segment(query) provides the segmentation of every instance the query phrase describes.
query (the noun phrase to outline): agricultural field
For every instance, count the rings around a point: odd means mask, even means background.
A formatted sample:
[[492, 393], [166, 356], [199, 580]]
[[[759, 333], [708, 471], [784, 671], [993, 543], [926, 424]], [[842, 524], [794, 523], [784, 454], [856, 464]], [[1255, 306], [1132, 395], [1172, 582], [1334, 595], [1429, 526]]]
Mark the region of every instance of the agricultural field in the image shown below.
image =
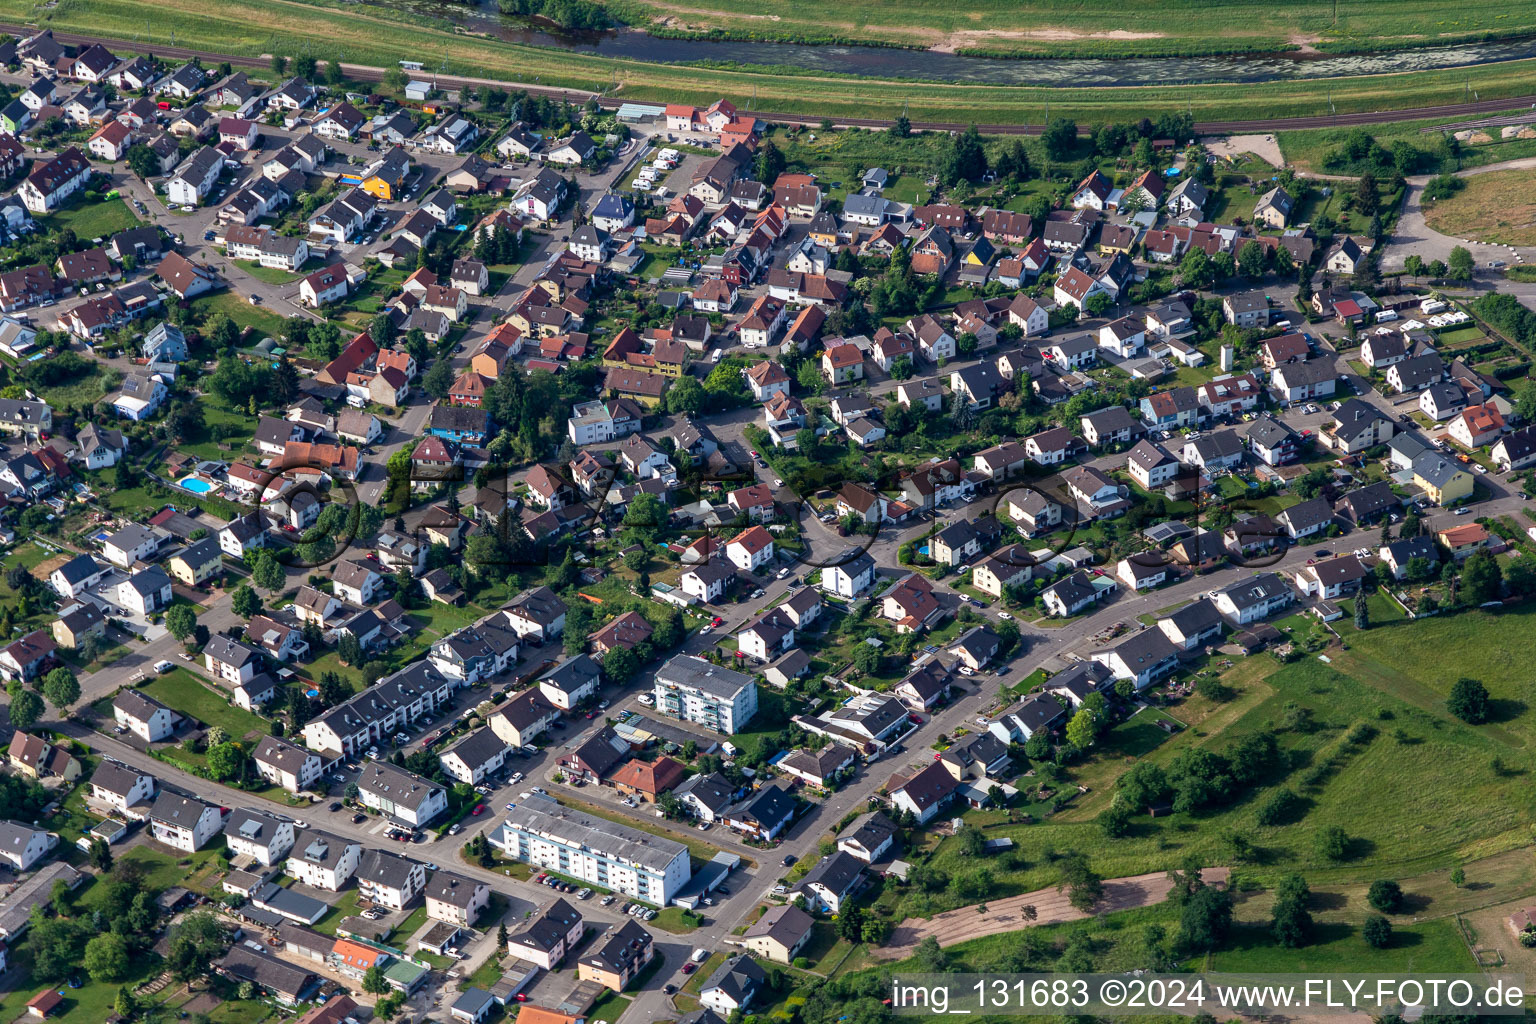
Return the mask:
[[1465, 187], [1454, 195], [1423, 206], [1425, 223], [1435, 230], [1454, 237], [1504, 245], [1536, 245], [1536, 197], [1532, 193], [1532, 186], [1536, 181], [1536, 170], [1514, 169], [1475, 175], [1465, 178]]

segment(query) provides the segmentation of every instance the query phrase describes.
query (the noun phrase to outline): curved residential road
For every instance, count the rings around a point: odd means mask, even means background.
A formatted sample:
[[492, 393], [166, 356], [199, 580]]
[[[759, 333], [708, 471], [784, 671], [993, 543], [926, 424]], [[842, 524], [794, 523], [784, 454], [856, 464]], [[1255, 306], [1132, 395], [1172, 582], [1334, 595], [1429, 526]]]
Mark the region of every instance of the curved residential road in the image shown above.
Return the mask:
[[[1217, 135], [1376, 124], [1495, 113], [1536, 105], [1536, 95], [1521, 96], [1424, 107], [1252, 120], [1197, 122], [1194, 128], [1198, 134]], [[267, 68], [267, 60], [191, 48], [155, 44], [145, 45], [118, 38], [54, 31], [54, 39], [66, 44], [99, 44], [135, 52], [151, 52], [157, 56], [229, 63], [237, 67]], [[566, 89], [488, 78], [436, 75], [435, 82], [448, 89], [482, 85], [519, 89], [529, 93], [584, 101], [594, 94], [603, 108], [616, 109], [626, 100], [574, 88]], [[822, 123], [819, 117], [753, 109], [754, 117], [776, 123], [812, 126]], [[1038, 135], [1044, 132], [1044, 124], [978, 124], [978, 130], [988, 134]], [[342, 66], [351, 78], [361, 81], [381, 81], [387, 69], [343, 62]], [[833, 123], [839, 127], [886, 128], [892, 120], [871, 118], [838, 118]], [[916, 130], [963, 131], [971, 122], [913, 122], [910, 126]], [[0, 24], [0, 30], [25, 38], [39, 29], [35, 26]], [[1086, 134], [1090, 129], [1084, 125], [1079, 132]]]

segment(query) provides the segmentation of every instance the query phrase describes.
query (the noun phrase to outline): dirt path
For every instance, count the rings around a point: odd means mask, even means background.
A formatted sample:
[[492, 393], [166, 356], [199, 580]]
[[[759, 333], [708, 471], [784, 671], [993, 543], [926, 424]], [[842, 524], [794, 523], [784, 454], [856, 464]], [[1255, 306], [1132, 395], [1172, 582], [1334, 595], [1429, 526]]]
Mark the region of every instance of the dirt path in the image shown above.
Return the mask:
[[[884, 959], [902, 959], [910, 955], [918, 943], [930, 935], [936, 938], [941, 947], [984, 936], [1016, 931], [1029, 926], [1073, 921], [1104, 913], [1124, 910], [1161, 903], [1166, 899], [1169, 887], [1166, 872], [1156, 872], [1131, 877], [1105, 880], [1104, 895], [1092, 914], [1086, 914], [1069, 905], [1066, 891], [1050, 888], [942, 913], [930, 919], [909, 918], [896, 927], [888, 944], [872, 953]], [[1205, 868], [1202, 875], [1209, 884], [1224, 885], [1229, 875], [1228, 867]], [[1034, 906], [1037, 917], [1032, 921], [1026, 920], [1020, 910], [1026, 906]]]

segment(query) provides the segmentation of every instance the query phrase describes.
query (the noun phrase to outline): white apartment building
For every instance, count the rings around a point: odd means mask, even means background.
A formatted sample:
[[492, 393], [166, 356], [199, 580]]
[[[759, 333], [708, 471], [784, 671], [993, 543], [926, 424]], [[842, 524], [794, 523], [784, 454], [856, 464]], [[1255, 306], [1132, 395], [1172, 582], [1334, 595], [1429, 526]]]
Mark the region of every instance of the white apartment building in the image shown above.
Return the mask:
[[657, 708], [663, 714], [700, 725], [720, 733], [734, 734], [755, 716], [758, 706], [756, 684], [751, 677], [690, 655], [676, 655], [655, 673], [654, 689]]
[[604, 819], [596, 818], [560, 805], [546, 797], [534, 796], [512, 807], [501, 827], [488, 838], [509, 857], [539, 868], [558, 872], [660, 907], [666, 907], [691, 876], [688, 850], [684, 845]]

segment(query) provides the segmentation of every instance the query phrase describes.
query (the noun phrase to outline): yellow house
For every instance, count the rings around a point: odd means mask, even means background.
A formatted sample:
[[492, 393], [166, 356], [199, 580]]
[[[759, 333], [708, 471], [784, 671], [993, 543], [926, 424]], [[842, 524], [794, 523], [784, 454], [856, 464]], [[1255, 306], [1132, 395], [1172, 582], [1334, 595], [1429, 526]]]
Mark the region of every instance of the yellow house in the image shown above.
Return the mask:
[[51, 744], [39, 737], [18, 731], [14, 734], [8, 750], [8, 762], [18, 772], [33, 778], [56, 776], [67, 781], [74, 781], [81, 776], [81, 764], [66, 751]]
[[989, 265], [996, 254], [993, 245], [984, 237], [980, 237], [970, 250], [966, 253], [962, 259], [963, 264], [980, 267]]
[[410, 173], [412, 166], [409, 158], [403, 149], [396, 147], [369, 169], [363, 178], [360, 187], [367, 193], [383, 201], [393, 201], [400, 197], [401, 188]]
[[1470, 496], [1473, 491], [1473, 477], [1462, 464], [1453, 458], [1435, 453], [1427, 453], [1416, 459], [1413, 468], [1413, 481], [1433, 503], [1445, 506]]
[[175, 579], [189, 586], [197, 586], [223, 572], [219, 543], [210, 536], [193, 543], [167, 561], [167, 569]]

